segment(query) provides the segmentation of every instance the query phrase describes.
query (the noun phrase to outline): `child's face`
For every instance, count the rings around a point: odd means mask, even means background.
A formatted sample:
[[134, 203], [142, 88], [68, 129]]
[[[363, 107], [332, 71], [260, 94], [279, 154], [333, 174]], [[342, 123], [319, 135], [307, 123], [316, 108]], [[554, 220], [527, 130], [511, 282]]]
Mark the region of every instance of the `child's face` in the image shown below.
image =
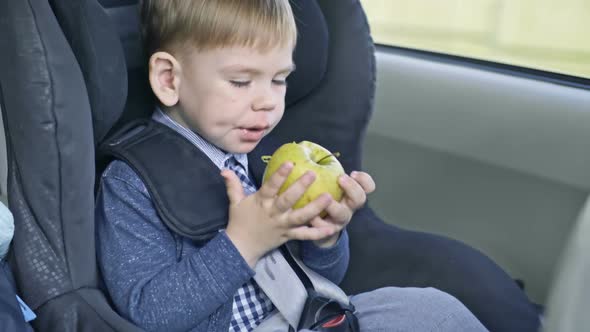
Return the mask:
[[172, 108], [171, 115], [182, 124], [195, 131], [214, 145], [227, 152], [236, 153], [247, 153], [253, 150], [263, 137], [267, 134], [278, 124], [284, 112], [284, 99], [286, 91], [285, 80], [293, 68], [291, 47], [279, 47], [263, 53], [253, 48], [245, 47], [232, 47], [201, 51], [194, 51], [182, 60], [182, 71], [177, 106]]

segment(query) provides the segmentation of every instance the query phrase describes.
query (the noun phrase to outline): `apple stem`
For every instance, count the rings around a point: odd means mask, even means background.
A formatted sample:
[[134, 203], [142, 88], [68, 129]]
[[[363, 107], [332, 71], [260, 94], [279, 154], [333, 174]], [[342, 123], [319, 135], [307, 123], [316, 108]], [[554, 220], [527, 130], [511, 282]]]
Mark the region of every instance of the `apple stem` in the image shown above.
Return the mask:
[[272, 156], [271, 156], [265, 155], [267, 156], [262, 156], [261, 159], [264, 163], [268, 163], [271, 159]]
[[324, 156], [324, 157], [317, 161], [318, 164], [322, 161], [330, 157], [334, 156], [336, 158], [340, 156], [340, 153], [339, 152], [335, 152], [335, 153]]

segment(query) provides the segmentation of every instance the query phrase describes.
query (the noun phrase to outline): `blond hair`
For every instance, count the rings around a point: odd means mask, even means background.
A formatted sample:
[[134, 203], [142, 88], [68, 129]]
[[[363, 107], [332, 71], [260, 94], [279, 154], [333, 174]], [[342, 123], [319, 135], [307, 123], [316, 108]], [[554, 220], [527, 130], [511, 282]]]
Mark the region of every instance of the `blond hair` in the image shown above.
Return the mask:
[[141, 4], [142, 33], [148, 56], [158, 51], [174, 52], [187, 47], [192, 47], [201, 50], [232, 46], [241, 46], [254, 47], [262, 51], [271, 49], [277, 46], [295, 46], [297, 35], [294, 17], [288, 0], [143, 0]]

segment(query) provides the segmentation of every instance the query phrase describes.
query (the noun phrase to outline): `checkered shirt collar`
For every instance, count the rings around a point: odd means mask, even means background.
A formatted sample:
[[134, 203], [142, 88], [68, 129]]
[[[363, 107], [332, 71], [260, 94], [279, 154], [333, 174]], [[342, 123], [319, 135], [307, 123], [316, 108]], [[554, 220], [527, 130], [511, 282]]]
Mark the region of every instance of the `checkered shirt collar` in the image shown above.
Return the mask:
[[226, 153], [206, 140], [195, 132], [183, 126], [174, 120], [157, 106], [152, 116], [152, 119], [167, 126], [180, 134], [196, 146], [212, 160], [212, 161], [220, 170], [224, 168], [225, 162], [233, 156], [239, 164], [243, 167], [246, 172], [248, 172], [248, 161], [247, 154], [238, 154]]

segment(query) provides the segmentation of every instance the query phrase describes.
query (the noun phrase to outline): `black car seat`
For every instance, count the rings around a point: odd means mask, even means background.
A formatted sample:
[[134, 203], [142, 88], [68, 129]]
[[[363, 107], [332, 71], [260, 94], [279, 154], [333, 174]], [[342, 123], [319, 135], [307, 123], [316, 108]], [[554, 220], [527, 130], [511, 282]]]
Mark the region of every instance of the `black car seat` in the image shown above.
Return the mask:
[[[93, 210], [94, 162], [93, 123], [86, 86], [79, 66], [47, 0], [27, 1], [1, 1], [0, 6], [0, 93], [8, 155], [8, 202], [15, 219], [15, 233], [10, 254], [10, 262], [21, 294], [38, 316], [32, 325], [40, 331], [81, 331], [136, 330], [133, 326], [114, 312], [100, 289], [95, 259]], [[116, 42], [116, 37], [106, 33]]]
[[[48, 0], [0, 1], [0, 100], [5, 122], [8, 151], [9, 205], [15, 216], [16, 232], [10, 259], [21, 294], [39, 315], [33, 325], [43, 331], [135, 331], [135, 327], [113, 311], [101, 286], [95, 257], [93, 208], [95, 169], [104, 166], [95, 160], [95, 147], [113, 130], [132, 119], [149, 116], [154, 103], [147, 85], [145, 63], [138, 27], [137, 0]], [[375, 84], [374, 50], [364, 12], [358, 0], [292, 0], [299, 31], [295, 60], [298, 70], [290, 77], [285, 118], [270, 136], [278, 142], [312, 140], [342, 154], [341, 160], [346, 170], [360, 169], [363, 138], [371, 114]], [[342, 285], [350, 294], [385, 286], [433, 286], [457, 296], [491, 331], [535, 331], [537, 313], [522, 291], [497, 265], [477, 251], [457, 241], [429, 234], [403, 230], [385, 223], [367, 206], [356, 214], [349, 228], [351, 243], [351, 264]]]

